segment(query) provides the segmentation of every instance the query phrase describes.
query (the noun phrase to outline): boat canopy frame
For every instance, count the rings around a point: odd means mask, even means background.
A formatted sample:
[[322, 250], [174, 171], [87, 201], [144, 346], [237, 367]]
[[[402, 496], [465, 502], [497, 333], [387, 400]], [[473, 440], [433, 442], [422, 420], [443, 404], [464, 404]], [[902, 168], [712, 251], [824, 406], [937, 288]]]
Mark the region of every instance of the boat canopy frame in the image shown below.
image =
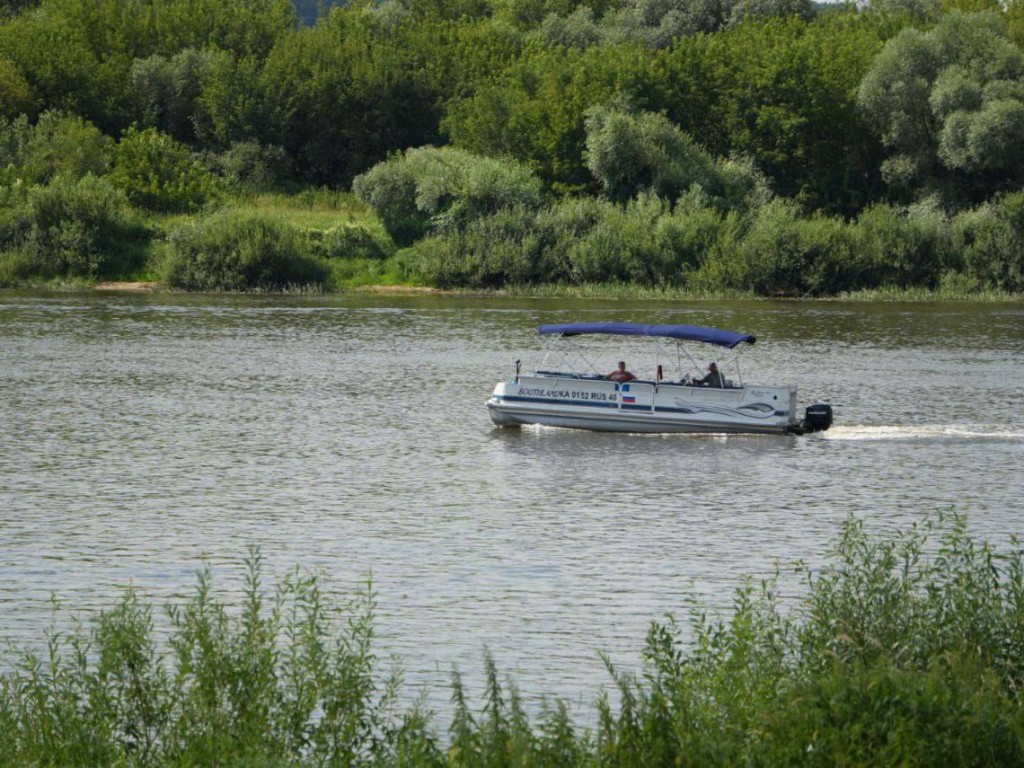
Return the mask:
[[[722, 368], [734, 365], [738, 386], [742, 386], [742, 374], [740, 368], [738, 346], [744, 343], [754, 345], [756, 336], [709, 327], [686, 325], [648, 325], [636, 323], [594, 322], [547, 325], [541, 325], [538, 329], [539, 334], [548, 337], [545, 351], [538, 372], [546, 366], [551, 353], [560, 352], [566, 363], [570, 362], [569, 351], [559, 346], [559, 339], [584, 335], [606, 335], [612, 337], [592, 355], [588, 356], [584, 350], [577, 348], [575, 354], [595, 376], [604, 376], [596, 364], [614, 343], [616, 336], [630, 336], [653, 337], [659, 342], [666, 338], [676, 341], [676, 361], [680, 375], [684, 374], [682, 357], [684, 353], [697, 372], [701, 372], [705, 369], [694, 356], [690, 348], [679, 342], [686, 341], [700, 342], [734, 351], [733, 355], [724, 360], [714, 361]], [[655, 361], [662, 356], [663, 345], [658, 342]], [[691, 376], [687, 375], [681, 381], [687, 382]]]
[[755, 344], [756, 336], [711, 327], [690, 325], [656, 325], [622, 322], [579, 322], [564, 324], [547, 324], [539, 326], [538, 331], [541, 335], [557, 334], [564, 337], [591, 334], [600, 334], [626, 336], [640, 336], [663, 337], [706, 343], [733, 349], [742, 343]]

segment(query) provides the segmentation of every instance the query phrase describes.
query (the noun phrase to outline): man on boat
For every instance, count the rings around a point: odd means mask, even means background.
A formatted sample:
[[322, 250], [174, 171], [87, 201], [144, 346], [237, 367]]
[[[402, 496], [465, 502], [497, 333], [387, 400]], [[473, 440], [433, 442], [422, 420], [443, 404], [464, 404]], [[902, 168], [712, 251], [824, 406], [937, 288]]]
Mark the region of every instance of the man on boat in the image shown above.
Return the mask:
[[626, 369], [626, 365], [624, 361], [619, 361], [617, 370], [616, 370], [607, 375], [607, 378], [613, 381], [620, 382], [628, 382], [633, 380], [637, 377]]
[[693, 383], [696, 386], [701, 386], [719, 388], [724, 388], [724, 381], [722, 376], [717, 367], [717, 365], [713, 360], [709, 365], [708, 372], [704, 377], [694, 380]]

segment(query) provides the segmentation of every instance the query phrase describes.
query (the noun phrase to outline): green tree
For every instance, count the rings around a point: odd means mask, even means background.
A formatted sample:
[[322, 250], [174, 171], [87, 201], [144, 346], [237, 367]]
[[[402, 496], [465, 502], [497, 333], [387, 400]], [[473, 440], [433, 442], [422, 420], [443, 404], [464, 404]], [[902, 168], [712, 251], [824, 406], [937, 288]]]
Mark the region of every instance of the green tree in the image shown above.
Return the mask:
[[415, 54], [404, 49], [401, 42], [377, 27], [372, 14], [360, 10], [335, 10], [325, 22], [284, 38], [269, 57], [263, 75], [265, 94], [273, 110], [272, 131], [262, 137], [265, 142], [282, 146], [295, 158], [299, 171], [315, 182], [339, 185], [350, 183], [352, 177], [384, 158], [389, 151], [436, 141], [438, 118], [435, 96], [417, 79]]
[[196, 130], [206, 144], [224, 148], [238, 142], [254, 141], [271, 144], [277, 133], [274, 121], [274, 109], [269, 99], [264, 81], [263, 62], [255, 56], [236, 57], [226, 51], [208, 51], [204, 52], [204, 64], [200, 70], [200, 92], [196, 100]]
[[[691, 127], [684, 113], [679, 119], [685, 129], [717, 154], [739, 153], [750, 156], [771, 180], [773, 188], [781, 196], [795, 198], [804, 208], [852, 215], [876, 195], [881, 148], [861, 116], [855, 100], [856, 88], [884, 43], [885, 23], [868, 15], [834, 11], [809, 23], [793, 18], [746, 23], [717, 35], [704, 46], [694, 46], [703, 60], [700, 78], [718, 95], [701, 120]], [[669, 107], [668, 114], [674, 117], [684, 111]], [[671, 56], [682, 59], [682, 51]]]
[[138, 118], [131, 80], [133, 62], [158, 54], [170, 58], [187, 48], [202, 49], [211, 45], [236, 55], [265, 58], [278, 40], [293, 30], [295, 15], [288, 0], [116, 0], [43, 0], [39, 12], [21, 15], [0, 27], [0, 54], [17, 64], [32, 90], [39, 109], [56, 108], [77, 112], [113, 136]]
[[936, 20], [939, 16], [943, 5], [943, 0], [869, 0], [865, 5], [866, 12], [896, 19], [905, 19], [915, 22], [927, 22]]
[[0, 19], [7, 17], [15, 16], [20, 13], [25, 9], [34, 7], [39, 4], [39, 0], [5, 0], [0, 6]]
[[208, 74], [228, 54], [212, 49], [200, 51], [193, 48], [186, 48], [169, 58], [158, 54], [133, 62], [130, 74], [132, 86], [138, 102], [138, 118], [141, 125], [154, 127], [181, 142], [200, 143], [213, 137], [212, 119], [205, 110], [202, 100], [204, 80], [208, 82], [213, 78]]
[[140, 234], [123, 193], [105, 179], [88, 174], [81, 178], [58, 176], [46, 185], [34, 185], [2, 190], [3, 204], [0, 208], [0, 251], [9, 253], [0, 265], [0, 280], [31, 277], [54, 278], [76, 277], [92, 279], [117, 274], [132, 266], [133, 256], [138, 250], [132, 247]]
[[811, 0], [738, 0], [732, 8], [729, 19], [729, 26], [735, 26], [749, 19], [760, 20], [771, 18], [795, 17], [807, 21], [811, 20], [815, 14]]
[[995, 190], [1019, 187], [1024, 181], [1024, 165], [1019, 147], [1024, 115], [1024, 54], [1008, 37], [1004, 19], [993, 13], [963, 14], [955, 13], [945, 16], [936, 27], [926, 32], [907, 28], [887, 44], [860, 85], [857, 101], [879, 134], [888, 154], [882, 171], [893, 192], [921, 196], [937, 192], [950, 200], [985, 198]]
[[716, 32], [726, 26], [737, 0], [627, 0], [617, 12], [608, 16], [604, 21], [605, 32], [608, 39], [615, 42], [634, 41], [653, 49], [668, 48], [677, 38], [704, 33]]
[[396, 243], [402, 245], [410, 243], [432, 230], [460, 230], [475, 219], [517, 205], [533, 209], [541, 204], [541, 183], [521, 164], [480, 157], [452, 148], [423, 147], [409, 150], [382, 163], [355, 179], [352, 190], [365, 202], [371, 205]]
[[493, 0], [494, 15], [499, 20], [510, 23], [519, 29], [528, 30], [536, 28], [549, 15], [566, 16], [576, 8], [575, 4], [570, 0]]
[[1003, 10], [1003, 5], [997, 0], [942, 0], [942, 10], [945, 12], [952, 12], [957, 11], [970, 13], [987, 11], [1000, 12]]
[[219, 193], [216, 180], [185, 146], [153, 128], [141, 130], [131, 127], [118, 143], [110, 180], [125, 192], [133, 204], [156, 211], [196, 211]]
[[450, 102], [443, 127], [456, 145], [478, 154], [513, 157], [524, 162], [549, 185], [560, 192], [593, 188], [594, 182], [584, 162], [585, 116], [588, 109], [604, 104], [617, 96], [639, 109], [661, 106], [657, 101], [658, 89], [668, 87], [653, 69], [656, 61], [654, 54], [635, 44], [594, 46], [585, 50], [528, 46], [523, 55], [491, 83], [482, 83], [471, 97]]
[[956, 251], [962, 255], [964, 271], [981, 285], [1013, 292], [1024, 292], [1024, 193], [1016, 192], [999, 196], [973, 210], [960, 214], [955, 223], [955, 235]]
[[0, 118], [13, 118], [30, 110], [32, 105], [32, 99], [31, 88], [16, 64], [8, 58], [0, 56]]
[[1005, 6], [1005, 13], [1009, 38], [1018, 46], [1024, 46], [1024, 0], [1009, 0]]
[[115, 76], [116, 66], [99, 61], [83, 30], [61, 15], [45, 15], [41, 13], [28, 13], [0, 26], [0, 56], [13, 63], [27, 82], [33, 98], [32, 112], [54, 109], [79, 114], [107, 132], [118, 129], [121, 118], [129, 103], [120, 95], [127, 91]]
[[90, 175], [101, 176], [109, 172], [114, 141], [101, 133], [97, 128], [80, 117], [49, 110], [42, 114], [33, 125], [24, 114], [12, 122], [0, 122], [0, 180], [9, 184], [17, 180], [25, 184], [47, 184], [59, 175], [71, 180]]
[[623, 201], [633, 198], [642, 190], [653, 190], [658, 196], [674, 199], [695, 184], [716, 195], [720, 186], [714, 161], [686, 134], [662, 115], [647, 113], [636, 115], [613, 108], [592, 108], [587, 114], [586, 162], [588, 168], [612, 200]]
[[581, 6], [567, 16], [563, 16], [553, 13], [544, 18], [535, 35], [547, 45], [571, 47], [583, 49], [600, 42], [602, 38], [602, 29], [596, 21], [593, 10], [585, 6]]

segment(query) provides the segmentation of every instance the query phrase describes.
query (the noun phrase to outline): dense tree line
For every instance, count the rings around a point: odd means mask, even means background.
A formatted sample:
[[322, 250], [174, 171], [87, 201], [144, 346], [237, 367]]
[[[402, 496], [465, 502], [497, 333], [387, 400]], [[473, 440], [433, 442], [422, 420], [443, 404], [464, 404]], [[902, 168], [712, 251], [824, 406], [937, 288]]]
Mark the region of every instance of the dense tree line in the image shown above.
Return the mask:
[[[0, 250], [22, 254], [41, 226], [30, 217], [32, 188], [60, 183], [63, 194], [100, 181], [133, 210], [194, 212], [229, 201], [239, 188], [353, 187], [378, 215], [398, 248], [395, 262], [407, 279], [491, 287], [508, 283], [619, 279], [684, 287], [701, 274], [709, 286], [768, 292], [832, 292], [890, 282], [934, 287], [943, 280], [1014, 290], [1024, 289], [1024, 235], [1014, 213], [1024, 180], [1024, 0], [873, 0], [865, 5], [814, 6], [805, 0], [388, 0], [381, 3], [290, 3], [286, 0], [22, 0], [5, 3], [0, 22]], [[624, 237], [627, 230], [650, 235], [653, 212], [687, 231], [655, 246]], [[474, 238], [506, 249], [474, 262]], [[56, 229], [90, 230], [69, 213]], [[862, 238], [874, 239], [876, 256], [866, 257]]]

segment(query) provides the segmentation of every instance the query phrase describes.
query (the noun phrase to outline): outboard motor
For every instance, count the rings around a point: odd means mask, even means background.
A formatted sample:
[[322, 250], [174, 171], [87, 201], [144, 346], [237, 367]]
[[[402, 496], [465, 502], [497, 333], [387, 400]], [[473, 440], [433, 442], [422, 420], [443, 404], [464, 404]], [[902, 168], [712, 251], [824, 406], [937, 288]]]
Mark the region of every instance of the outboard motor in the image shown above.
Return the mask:
[[805, 408], [805, 417], [798, 427], [797, 434], [803, 434], [827, 430], [833, 424], [833, 414], [831, 406], [827, 404], [814, 404]]

